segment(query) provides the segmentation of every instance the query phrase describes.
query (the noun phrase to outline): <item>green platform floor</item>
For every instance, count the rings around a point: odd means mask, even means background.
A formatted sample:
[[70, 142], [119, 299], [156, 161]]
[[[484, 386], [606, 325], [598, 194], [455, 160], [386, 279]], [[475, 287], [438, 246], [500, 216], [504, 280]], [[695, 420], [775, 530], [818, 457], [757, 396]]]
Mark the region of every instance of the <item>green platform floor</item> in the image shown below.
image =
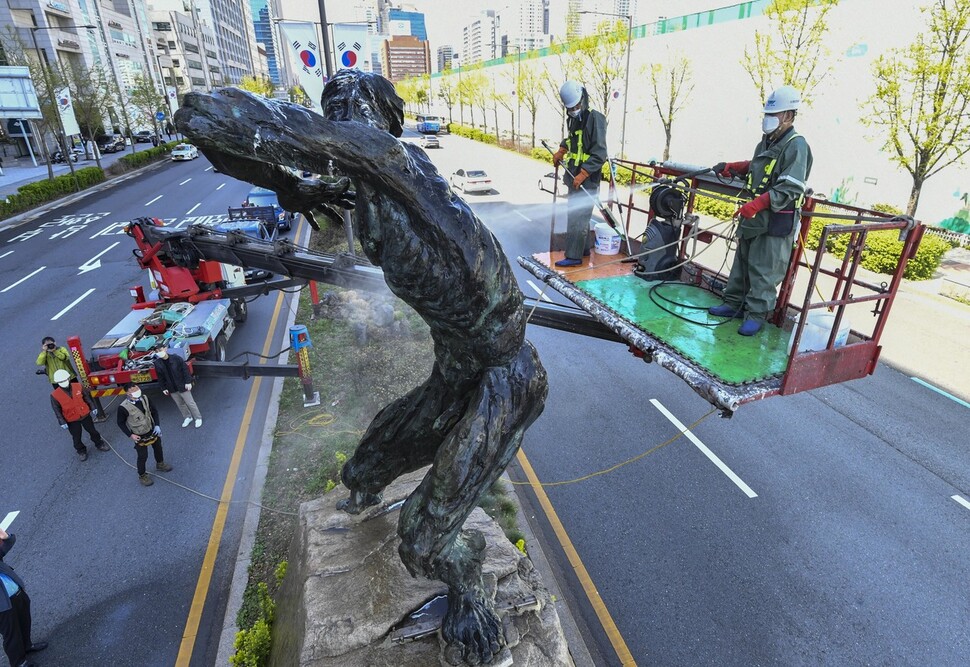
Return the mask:
[[[705, 309], [722, 302], [717, 296], [698, 287], [675, 283], [648, 282], [635, 276], [621, 276], [592, 279], [575, 283], [577, 288], [589, 295], [621, 317], [670, 347], [725, 383], [737, 385], [766, 379], [783, 374], [788, 364], [788, 344], [791, 333], [767, 323], [757, 335], [749, 337], [736, 333], [742, 320], [734, 319], [718, 326], [704, 326], [686, 321], [673, 315], [664, 308], [696, 322], [715, 324], [726, 320], [710, 316]], [[675, 305], [667, 300], [701, 307], [694, 309]], [[650, 290], [655, 286], [654, 298], [663, 308], [651, 299]]]

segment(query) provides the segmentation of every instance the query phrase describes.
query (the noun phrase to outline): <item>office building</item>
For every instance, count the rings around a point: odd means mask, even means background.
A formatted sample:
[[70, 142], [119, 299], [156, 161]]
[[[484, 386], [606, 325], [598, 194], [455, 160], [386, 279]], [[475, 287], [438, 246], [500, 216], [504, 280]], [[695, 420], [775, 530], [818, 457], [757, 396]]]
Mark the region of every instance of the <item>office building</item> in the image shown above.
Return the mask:
[[495, 10], [484, 10], [478, 19], [463, 28], [462, 65], [469, 65], [496, 58], [500, 53], [500, 47], [499, 18]]
[[429, 43], [412, 36], [397, 35], [389, 38], [383, 42], [381, 56], [383, 76], [393, 82], [397, 82], [406, 78], [431, 73], [431, 68]]
[[437, 52], [437, 71], [441, 72], [452, 69], [453, 48], [450, 44], [438, 47]]

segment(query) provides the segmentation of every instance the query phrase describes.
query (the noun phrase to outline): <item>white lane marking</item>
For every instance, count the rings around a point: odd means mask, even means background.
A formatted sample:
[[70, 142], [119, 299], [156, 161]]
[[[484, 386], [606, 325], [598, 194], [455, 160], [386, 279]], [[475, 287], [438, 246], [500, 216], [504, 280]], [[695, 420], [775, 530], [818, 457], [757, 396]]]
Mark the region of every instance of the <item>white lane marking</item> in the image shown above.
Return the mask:
[[525, 220], [529, 222], [532, 222], [532, 220], [517, 210], [514, 210], [515, 213]]
[[164, 195], [160, 195], [155, 198], [151, 200], [145, 204], [146, 207], [150, 205], [159, 199]]
[[527, 280], [527, 284], [538, 293], [540, 299], [551, 303], [551, 299], [545, 295], [543, 291], [535, 284], [531, 280]]
[[970, 509], [970, 501], [969, 501], [958, 495], [954, 495], [950, 497], [965, 508]]
[[0, 530], [6, 531], [8, 527], [12, 524], [13, 520], [18, 516], [20, 512], [15, 510], [8, 513], [4, 519], [0, 523]]
[[213, 169], [213, 167], [211, 166], [207, 168], [203, 171], [207, 172]]
[[43, 266], [16, 282], [0, 291], [0, 293], [4, 293], [15, 287], [19, 285], [46, 268], [46, 266]]
[[679, 430], [692, 442], [732, 481], [750, 498], [754, 498], [758, 495], [709, 449], [656, 399], [650, 399], [650, 402]]
[[189, 215], [197, 209], [201, 204], [201, 203], [202, 202], [198, 203], [189, 210], [186, 214], [187, 215]]
[[79, 303], [85, 298], [95, 291], [96, 288], [91, 288], [83, 294], [62, 310], [53, 317], [52, 316], [51, 321], [56, 321], [63, 315]]
[[0, 259], [1, 259], [11, 254], [16, 251], [14, 251], [12, 250], [7, 252], [2, 255], [0, 255]]
[[193, 179], [189, 178], [179, 183], [180, 186], [185, 184], [192, 180]]
[[965, 407], [970, 408], [970, 403], [967, 402], [917, 377], [911, 376], [912, 380], [953, 401]]
[[225, 183], [221, 184], [216, 188], [217, 191], [222, 189], [225, 185]]
[[78, 267], [80, 275], [84, 273], [101, 267], [101, 262], [99, 258], [115, 247], [120, 244], [120, 241], [114, 243], [107, 248], [90, 259]]

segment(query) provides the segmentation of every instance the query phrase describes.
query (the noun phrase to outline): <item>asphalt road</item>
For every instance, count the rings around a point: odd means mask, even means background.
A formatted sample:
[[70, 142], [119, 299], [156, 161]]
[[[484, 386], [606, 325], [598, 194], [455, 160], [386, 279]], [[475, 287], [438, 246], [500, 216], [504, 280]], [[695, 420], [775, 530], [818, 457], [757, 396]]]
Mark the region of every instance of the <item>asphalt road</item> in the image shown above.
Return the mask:
[[[874, 377], [745, 406], [729, 421], [713, 415], [691, 430], [700, 443], [721, 462], [724, 472], [696, 445], [684, 438], [610, 474], [544, 490], [588, 574], [587, 587], [604, 602], [608, 620], [595, 613], [581, 579], [531, 490], [517, 487], [540, 534], [597, 665], [620, 665], [623, 652], [640, 665], [811, 665], [824, 664], [965, 665], [970, 654], [970, 560], [970, 462], [967, 407], [916, 382], [887, 363], [886, 352]], [[710, 407], [673, 374], [635, 359], [620, 345], [530, 326], [529, 333], [549, 374], [550, 392], [544, 414], [526, 434], [523, 451], [542, 482], [576, 479], [639, 455], [675, 435], [678, 431], [666, 414], [687, 426], [707, 413]], [[446, 176], [458, 168], [486, 168], [497, 192], [465, 197], [512, 257], [547, 248], [551, 196], [538, 192], [536, 182], [548, 170], [533, 161], [448, 135], [430, 155]], [[966, 367], [966, 345], [934, 351], [947, 364]], [[532, 297], [539, 292], [535, 279], [516, 266], [523, 292]], [[947, 382], [969, 396], [966, 375]], [[513, 479], [524, 480], [521, 468], [513, 466]], [[953, 321], [936, 319], [930, 326], [944, 327]]]
[[[7, 559], [26, 578], [33, 603], [34, 639], [50, 640], [50, 647], [37, 657], [39, 665], [171, 666], [176, 663], [218, 503], [162, 481], [142, 488], [132, 467], [136, 455], [114, 422], [115, 407], [107, 408], [111, 419], [98, 427], [116, 451], [101, 453], [90, 447], [88, 461], [81, 463], [75, 454], [68, 433], [59, 429], [49, 404], [50, 385], [33, 371], [42, 336], [51, 335], [62, 345], [69, 334], [78, 334], [88, 347], [125, 315], [130, 305], [129, 286], [148, 283], [132, 256], [134, 245], [121, 228], [131, 218], [149, 215], [183, 226], [208, 215], [219, 215], [243, 200], [250, 186], [211, 171], [204, 157], [188, 163], [165, 164], [124, 183], [0, 234], [0, 361], [9, 379], [0, 410], [4, 427], [0, 452], [0, 519], [10, 510], [21, 510], [10, 529], [19, 540]], [[200, 493], [220, 498], [241, 427], [244, 444], [238, 475], [232, 484], [234, 501], [247, 497], [259, 438], [248, 434], [261, 434], [271, 383], [263, 382], [251, 417], [245, 413], [253, 381], [205, 380], [193, 390], [205, 422], [201, 429], [180, 429], [181, 418], [170, 399], [152, 393], [161, 412], [165, 458], [175, 468], [166, 477]], [[191, 655], [193, 665], [213, 665], [245, 507], [237, 502], [228, 509], [222, 545], [211, 570], [211, 585]], [[262, 352], [278, 296], [253, 301], [248, 320], [229, 340], [230, 357], [247, 350]], [[287, 305], [275, 320], [277, 334], [282, 331]], [[277, 335], [269, 349], [278, 350], [287, 345]], [[100, 266], [81, 273], [80, 266]]]

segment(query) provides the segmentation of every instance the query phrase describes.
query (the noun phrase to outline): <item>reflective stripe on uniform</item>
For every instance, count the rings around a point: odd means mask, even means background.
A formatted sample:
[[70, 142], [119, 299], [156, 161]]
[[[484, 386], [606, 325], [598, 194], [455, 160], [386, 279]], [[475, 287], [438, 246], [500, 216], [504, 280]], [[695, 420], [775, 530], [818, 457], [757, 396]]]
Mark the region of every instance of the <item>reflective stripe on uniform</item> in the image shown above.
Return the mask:
[[[777, 162], [777, 157], [770, 160], [766, 166], [761, 181], [756, 188], [752, 188], [752, 174], [749, 172], [747, 179], [747, 188], [755, 196], [760, 195], [768, 189], [770, 177]], [[779, 157], [787, 145], [795, 138], [799, 136], [796, 132], [792, 133], [781, 146], [778, 152]], [[806, 186], [794, 179], [790, 179], [794, 182], [801, 185], [802, 189]]]
[[583, 152], [583, 135], [584, 129], [580, 128], [573, 133], [577, 136], [576, 152], [568, 152], [565, 156], [566, 161], [575, 165], [579, 165], [586, 162], [591, 155]]
[[779, 178], [779, 181], [788, 181], [798, 186], [803, 192], [806, 188], [806, 184], [803, 182], [787, 174], [785, 174]]

